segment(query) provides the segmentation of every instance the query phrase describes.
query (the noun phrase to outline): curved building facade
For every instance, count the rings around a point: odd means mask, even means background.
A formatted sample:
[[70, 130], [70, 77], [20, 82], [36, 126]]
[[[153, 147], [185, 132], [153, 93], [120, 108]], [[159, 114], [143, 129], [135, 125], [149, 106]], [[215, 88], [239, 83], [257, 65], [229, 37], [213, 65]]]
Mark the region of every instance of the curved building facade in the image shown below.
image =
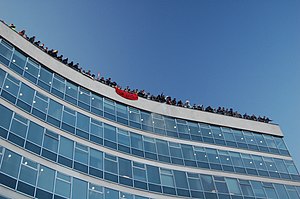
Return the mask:
[[163, 104], [142, 98], [134, 101], [126, 99], [117, 94], [114, 89], [83, 75], [50, 56], [26, 40], [4, 24], [0, 22], [0, 177], [0, 198], [85, 199], [107, 199], [190, 198], [213, 199], [300, 199], [300, 176], [283, 140], [283, 135], [278, 125], [253, 121]]

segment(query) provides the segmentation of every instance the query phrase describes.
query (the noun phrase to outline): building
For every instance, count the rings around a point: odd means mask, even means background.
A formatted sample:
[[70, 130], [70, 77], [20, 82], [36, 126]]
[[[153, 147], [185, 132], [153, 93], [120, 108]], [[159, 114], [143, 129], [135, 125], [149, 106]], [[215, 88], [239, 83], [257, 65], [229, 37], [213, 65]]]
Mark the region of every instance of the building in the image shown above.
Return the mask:
[[117, 94], [113, 88], [85, 76], [50, 56], [4, 24], [0, 23], [0, 176], [0, 198], [85, 199], [103, 198], [108, 199], [125, 198], [130, 199], [163, 198], [241, 199], [300, 199], [300, 176], [291, 158], [283, 140], [283, 135], [278, 125], [248, 120], [168, 105], [141, 98], [137, 100], [128, 100]]

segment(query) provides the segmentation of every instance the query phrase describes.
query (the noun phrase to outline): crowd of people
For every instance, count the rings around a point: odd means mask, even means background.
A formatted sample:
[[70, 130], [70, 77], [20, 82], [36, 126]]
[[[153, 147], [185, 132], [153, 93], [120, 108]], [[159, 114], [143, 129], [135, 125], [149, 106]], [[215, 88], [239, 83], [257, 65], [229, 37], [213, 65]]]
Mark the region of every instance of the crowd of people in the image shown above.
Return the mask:
[[[261, 117], [261, 116], [250, 115], [246, 114], [242, 115], [236, 111], [231, 108], [230, 109], [222, 107], [214, 108], [210, 106], [205, 107], [202, 105], [193, 104], [192, 106], [187, 99], [184, 103], [182, 100], [178, 100], [169, 96], [166, 96], [162, 93], [156, 96], [149, 93], [144, 90], [131, 89], [127, 86], [124, 91], [137, 94], [140, 97], [150, 100], [170, 105], [182, 107], [202, 111], [214, 113], [229, 116], [240, 118], [257, 121], [267, 123], [271, 122], [272, 120], [265, 116]], [[97, 78], [94, 73], [93, 75], [90, 70], [85, 70], [80, 67], [79, 63], [74, 64], [74, 62], [69, 60], [62, 55], [55, 49], [48, 49], [42, 41], [36, 40], [36, 36], [28, 37], [25, 30], [18, 32], [16, 31], [16, 27], [14, 24], [10, 24], [9, 27], [16, 32], [21, 36], [39, 48], [43, 51], [59, 61], [69, 67], [73, 69], [94, 80], [112, 87], [117, 87], [121, 90], [123, 88], [110, 78], [105, 79], [104, 77], [100, 77], [100, 73], [98, 73]], [[5, 24], [7, 25], [4, 21], [0, 20]]]

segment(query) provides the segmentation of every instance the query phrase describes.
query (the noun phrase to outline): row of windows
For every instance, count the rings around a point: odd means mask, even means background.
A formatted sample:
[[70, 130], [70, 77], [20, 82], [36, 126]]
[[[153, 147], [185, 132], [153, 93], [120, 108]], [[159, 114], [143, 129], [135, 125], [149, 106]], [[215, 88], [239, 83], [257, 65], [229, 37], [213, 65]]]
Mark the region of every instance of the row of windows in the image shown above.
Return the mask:
[[[178, 189], [183, 189], [182, 193], [186, 193], [194, 188], [192, 184], [187, 185], [189, 181], [188, 179], [189, 173], [180, 171], [161, 168], [133, 161], [102, 152], [82, 144], [80, 144], [46, 129], [39, 125], [33, 122], [30, 122], [24, 118], [16, 114], [14, 114], [10, 127], [10, 132], [7, 137], [8, 140], [34, 153], [47, 159], [68, 167], [80, 172], [82, 172], [92, 176], [128, 186], [147, 190], [160, 192], [164, 190], [160, 187], [171, 187], [173, 190]], [[257, 161], [252, 163], [255, 164], [260, 165], [266, 168], [266, 164], [274, 164], [268, 166], [276, 169], [279, 165], [270, 158], [271, 162], [261, 162]], [[12, 117], [13, 113], [6, 108], [0, 105], [0, 112], [7, 118]], [[248, 172], [255, 169], [246, 169], [236, 166], [234, 167], [230, 166], [235, 169], [243, 169]], [[180, 183], [184, 183], [186, 186], [180, 186], [175, 183], [180, 177]], [[231, 158], [228, 156], [215, 156], [222, 159]], [[246, 160], [239, 157], [234, 160], [238, 162], [239, 161]], [[280, 175], [286, 175], [277, 171], [278, 172], [268, 172]], [[172, 181], [166, 181], [165, 174], [168, 173], [167, 179]], [[212, 165], [218, 165], [217, 163], [212, 163]], [[258, 171], [269, 173], [263, 170]], [[219, 165], [221, 167], [223, 167], [227, 165]], [[176, 194], [175, 190], [172, 194]], [[29, 130], [25, 131], [27, 127]], [[214, 154], [208, 154], [209, 156]], [[212, 159], [216, 159], [214, 156]], [[189, 196], [187, 194], [183, 196]]]
[[[107, 199], [126, 198], [145, 199], [145, 197], [138, 196], [134, 196], [128, 193], [124, 193], [87, 182], [54, 170], [44, 165], [40, 164], [0, 146], [0, 183], [11, 188], [37, 198], [50, 199], [54, 198], [57, 199], [70, 198], [77, 199], [90, 199], [103, 198]], [[207, 199], [256, 199], [263, 199], [267, 198], [274, 199], [300, 199], [300, 187], [279, 184], [245, 180], [200, 174], [188, 173], [187, 178], [182, 172], [165, 169], [160, 169], [160, 179], [154, 167], [147, 167], [147, 172], [150, 172], [151, 181], [155, 183], [161, 179], [162, 186], [160, 191], [153, 190], [151, 191], [161, 192], [165, 194], [179, 195], [189, 197]], [[124, 161], [124, 168], [121, 169], [126, 171], [126, 163]], [[188, 187], [188, 183], [191, 188], [189, 191], [184, 189]], [[141, 165], [136, 164], [135, 168], [141, 168]], [[130, 175], [125, 171], [124, 175]], [[114, 158], [107, 157], [109, 160]], [[173, 178], [172, 171], [175, 174]]]
[[[75, 134], [80, 137], [112, 149], [149, 159], [163, 162], [201, 168], [218, 170], [237, 173], [287, 179], [300, 180], [297, 170], [292, 161], [284, 161], [280, 159], [275, 159], [238, 153], [199, 147], [189, 145], [174, 143], [139, 135], [139, 134], [128, 132], [100, 122], [68, 108], [42, 95], [26, 85], [17, 80], [0, 69], [0, 88], [3, 83], [3, 88], [1, 96], [14, 103], [19, 107], [43, 120], [60, 128], [70, 133]], [[22, 133], [14, 133], [21, 137], [22, 141], [15, 141], [24, 144], [24, 140], [27, 130], [27, 126], [21, 127], [16, 122], [12, 124], [12, 128], [22, 129]], [[2, 126], [8, 126], [3, 119]], [[17, 89], [11, 89], [13, 85], [17, 85]], [[7, 134], [4, 132], [2, 136], [6, 138]], [[6, 122], [10, 123], [10, 119]], [[43, 103], [38, 102], [43, 100]], [[43, 104], [43, 106], [38, 105]]]
[[160, 115], [159, 114], [151, 113], [130, 107], [103, 97], [89, 91], [73, 83], [50, 71], [45, 67], [40, 65], [31, 59], [22, 54], [3, 40], [0, 43], [0, 62], [9, 67], [16, 72], [43, 89], [68, 102], [92, 113], [131, 127], [177, 138], [190, 140], [220, 145], [253, 150], [284, 155], [289, 155], [289, 154], [282, 139], [275, 136], [263, 135], [247, 131], [238, 130], [188, 121]]
[[0, 162], [1, 160], [1, 156], [3, 156], [0, 172], [0, 183], [6, 186], [33, 197], [47, 199], [64, 199], [68, 198], [77, 199], [101, 199], [99, 198], [108, 199], [149, 199], [145, 197], [132, 195], [132, 194], [120, 192], [109, 188], [89, 183], [85, 181], [65, 174], [54, 170], [44, 165], [39, 164], [27, 158], [21, 156], [11, 151], [0, 146]]

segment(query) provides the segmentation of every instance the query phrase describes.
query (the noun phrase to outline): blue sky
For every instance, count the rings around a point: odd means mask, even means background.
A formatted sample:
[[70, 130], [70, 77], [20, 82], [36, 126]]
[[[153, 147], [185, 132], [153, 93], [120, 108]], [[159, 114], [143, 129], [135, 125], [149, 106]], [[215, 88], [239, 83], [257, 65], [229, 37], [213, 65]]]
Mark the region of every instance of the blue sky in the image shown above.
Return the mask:
[[285, 140], [298, 168], [300, 168], [299, 144], [300, 132], [300, 55], [300, 1], [294, 0], [285, 1], [273, 0], [158, 0], [109, 0], [70, 1], [72, 0], [34, 1], [1, 0], [0, 17], [8, 23], [14, 23], [18, 30], [26, 29], [27, 35], [34, 35], [50, 48], [58, 49], [64, 56], [79, 63], [84, 69], [89, 69], [106, 77], [110, 77], [124, 87], [144, 89], [154, 94], [163, 92], [167, 95], [199, 104], [232, 108], [242, 113], [268, 116], [280, 125], [285, 135]]

